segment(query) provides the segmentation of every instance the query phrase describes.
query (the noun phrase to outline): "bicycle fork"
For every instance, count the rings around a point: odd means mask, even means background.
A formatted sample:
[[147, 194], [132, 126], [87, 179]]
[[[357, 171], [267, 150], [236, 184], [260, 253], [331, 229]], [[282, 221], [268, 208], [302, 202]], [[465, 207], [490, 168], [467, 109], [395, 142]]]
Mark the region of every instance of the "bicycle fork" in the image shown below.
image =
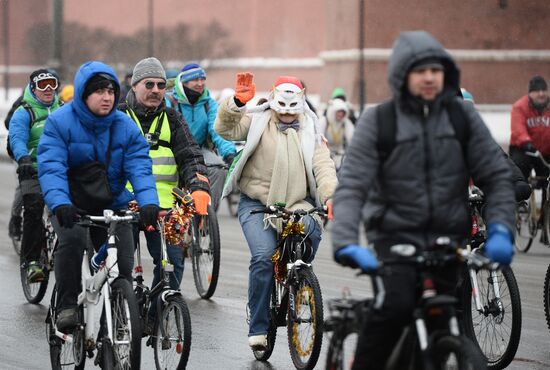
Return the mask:
[[[477, 279], [477, 272], [473, 269], [469, 269], [469, 274], [471, 283], [472, 291], [472, 295], [474, 299], [477, 311], [487, 316], [490, 312], [488, 311], [490, 302], [488, 300], [486, 308], [484, 307], [481, 299], [479, 291], [479, 287]], [[501, 298], [500, 293], [500, 287], [499, 285], [497, 271], [492, 270], [488, 281], [493, 291], [494, 297], [497, 302], [500, 302]], [[486, 294], [489, 295], [489, 289]], [[501, 308], [499, 303], [499, 309]], [[489, 299], [489, 296], [486, 297]]]

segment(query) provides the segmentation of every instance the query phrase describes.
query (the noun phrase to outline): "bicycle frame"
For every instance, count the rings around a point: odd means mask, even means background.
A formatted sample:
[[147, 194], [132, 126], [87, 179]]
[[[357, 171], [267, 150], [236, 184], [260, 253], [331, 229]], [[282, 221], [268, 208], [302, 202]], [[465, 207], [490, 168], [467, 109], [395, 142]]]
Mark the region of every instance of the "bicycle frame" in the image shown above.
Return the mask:
[[[130, 341], [115, 341], [114, 339], [111, 313], [110, 286], [114, 280], [119, 277], [119, 271], [117, 261], [116, 234], [116, 227], [117, 223], [135, 220], [135, 216], [132, 213], [124, 216], [116, 216], [112, 210], [105, 210], [102, 216], [86, 216], [89, 222], [104, 222], [109, 224], [108, 235], [108, 245], [107, 256], [105, 262], [96, 273], [92, 276], [89, 264], [88, 252], [85, 250], [82, 260], [81, 267], [81, 273], [82, 291], [79, 293], [77, 301], [79, 307], [83, 305], [84, 309], [83, 319], [85, 346], [86, 350], [90, 350], [96, 348], [96, 344], [94, 336], [99, 320], [104, 308], [106, 322], [107, 336], [111, 343], [117, 343], [130, 345]], [[73, 343], [73, 335], [60, 332], [56, 327], [55, 329], [55, 335], [64, 340]]]

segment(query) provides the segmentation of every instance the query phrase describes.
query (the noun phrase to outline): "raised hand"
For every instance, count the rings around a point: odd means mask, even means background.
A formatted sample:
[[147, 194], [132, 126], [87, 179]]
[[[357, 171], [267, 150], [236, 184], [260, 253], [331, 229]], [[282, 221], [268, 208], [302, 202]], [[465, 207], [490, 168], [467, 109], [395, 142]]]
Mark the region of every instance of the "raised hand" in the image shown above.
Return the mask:
[[252, 99], [255, 95], [256, 87], [253, 81], [253, 74], [249, 72], [242, 73], [237, 73], [237, 78], [235, 90], [235, 99], [236, 99], [243, 104], [245, 104]]

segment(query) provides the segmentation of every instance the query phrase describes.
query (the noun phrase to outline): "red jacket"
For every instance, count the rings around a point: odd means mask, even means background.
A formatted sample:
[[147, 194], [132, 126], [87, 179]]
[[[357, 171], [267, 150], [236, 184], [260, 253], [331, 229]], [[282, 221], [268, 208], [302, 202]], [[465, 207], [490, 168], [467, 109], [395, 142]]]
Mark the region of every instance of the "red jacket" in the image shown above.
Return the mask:
[[550, 109], [547, 109], [541, 114], [530, 106], [528, 96], [527, 94], [513, 104], [511, 115], [511, 133], [510, 146], [522, 147], [526, 142], [532, 142], [535, 148], [541, 152], [544, 156], [550, 155]]

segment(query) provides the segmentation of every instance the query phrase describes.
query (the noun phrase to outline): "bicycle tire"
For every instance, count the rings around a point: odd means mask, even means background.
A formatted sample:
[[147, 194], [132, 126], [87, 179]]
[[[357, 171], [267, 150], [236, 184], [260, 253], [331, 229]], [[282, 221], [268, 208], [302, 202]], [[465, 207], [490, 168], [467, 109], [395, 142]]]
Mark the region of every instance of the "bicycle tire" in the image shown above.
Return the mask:
[[46, 320], [46, 333], [50, 351], [50, 361], [52, 370], [60, 370], [67, 369], [84, 370], [86, 358], [84, 351], [84, 341], [82, 336], [78, 337], [77, 341], [81, 350], [79, 361], [75, 360], [75, 356], [74, 343], [69, 343], [64, 341], [55, 335], [52, 322], [52, 316], [56, 314], [55, 309], [51, 309], [56, 307], [57, 291], [56, 285], [54, 286], [50, 303], [50, 307], [48, 316]]
[[[111, 293], [110, 295], [113, 333], [113, 337], [112, 350], [116, 367], [137, 369], [140, 365], [141, 355], [141, 324], [138, 305], [130, 282], [120, 276], [111, 285]], [[107, 357], [105, 351], [102, 357]], [[129, 326], [126, 319], [129, 318]], [[123, 343], [129, 341], [129, 345]], [[120, 346], [118, 341], [123, 342]]]
[[[287, 331], [290, 355], [297, 370], [309, 370], [314, 368], [318, 360], [322, 344], [323, 330], [323, 304], [321, 291], [319, 283], [315, 275], [311, 269], [307, 268], [297, 270], [296, 288], [294, 300], [294, 313], [289, 299], [287, 326]], [[299, 327], [304, 323], [307, 324], [307, 332], [312, 334], [305, 344], [303, 342]], [[302, 308], [308, 312], [303, 312]]]
[[197, 291], [201, 298], [208, 299], [213, 295], [216, 289], [219, 275], [220, 261], [221, 256], [219, 227], [217, 217], [213, 207], [209, 205], [208, 210], [207, 222], [206, 227], [199, 231], [199, 217], [192, 223], [193, 231], [193, 244], [191, 254], [194, 280]]
[[277, 327], [275, 323], [275, 319], [274, 308], [272, 308], [270, 315], [270, 324], [267, 335], [267, 346], [266, 350], [252, 350], [255, 358], [259, 361], [265, 362], [269, 359], [274, 349], [275, 343], [276, 341]]
[[335, 331], [331, 337], [327, 351], [325, 370], [344, 370], [344, 350], [343, 346], [344, 342], [344, 338], [341, 338], [340, 334]]
[[472, 290], [469, 275], [465, 280], [463, 292], [464, 316], [464, 327], [465, 335], [477, 346], [487, 361], [488, 368], [492, 370], [505, 368], [511, 363], [518, 349], [521, 333], [521, 324], [522, 318], [520, 292], [513, 271], [509, 266], [503, 266], [500, 270], [496, 271], [501, 297], [499, 302], [494, 296], [489, 270], [481, 270], [477, 272], [479, 293], [484, 309], [483, 313], [478, 312], [472, 299]]
[[448, 369], [445, 365], [451, 354], [455, 354], [456, 361], [458, 366], [452, 368], [456, 368], [459, 370], [480, 370], [487, 369], [486, 363], [482, 355], [477, 347], [469, 338], [453, 336], [443, 336], [434, 343], [433, 357], [434, 365], [434, 369]]
[[[154, 351], [155, 365], [158, 370], [171, 369], [175, 369], [182, 370], [186, 368], [190, 352], [192, 336], [190, 315], [187, 305], [181, 296], [169, 296], [162, 310], [161, 319], [155, 323], [154, 334], [152, 343]], [[162, 337], [161, 322], [164, 326], [165, 337]], [[173, 357], [173, 361], [169, 361], [169, 357]], [[175, 354], [175, 356], [170, 356], [170, 352]], [[176, 329], [175, 333], [170, 329]]]
[[549, 265], [546, 272], [544, 283], [544, 293], [543, 291], [544, 309], [547, 326], [550, 331], [550, 265]]
[[40, 281], [32, 283], [28, 281], [27, 276], [27, 267], [25, 262], [21, 261], [20, 270], [20, 278], [24, 295], [27, 301], [32, 304], [37, 304], [41, 302], [47, 290], [49, 279], [50, 271], [48, 267], [49, 263], [47, 253], [44, 249], [42, 249], [40, 259], [40, 264], [43, 268], [44, 278]]
[[536, 210], [536, 202], [534, 193], [532, 193], [527, 203], [527, 208], [525, 212], [521, 207], [526, 207], [520, 203], [516, 209], [516, 233], [514, 245], [519, 252], [526, 253], [528, 252], [538, 231], [537, 221], [534, 215], [534, 210]]

